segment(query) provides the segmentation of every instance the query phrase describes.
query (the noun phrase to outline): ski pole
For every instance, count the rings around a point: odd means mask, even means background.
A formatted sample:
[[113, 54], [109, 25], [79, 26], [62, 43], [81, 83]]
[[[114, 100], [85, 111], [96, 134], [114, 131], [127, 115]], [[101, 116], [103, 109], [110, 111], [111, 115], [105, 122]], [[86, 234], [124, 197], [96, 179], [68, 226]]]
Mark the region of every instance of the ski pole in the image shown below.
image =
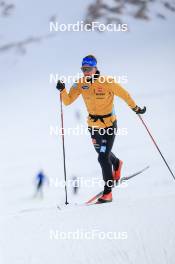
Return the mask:
[[151, 133], [148, 128], [144, 121], [140, 115], [139, 113], [138, 115], [142, 123], [146, 129], [150, 137], [158, 151], [167, 167], [173, 178], [175, 181], [175, 177], [167, 162], [159, 148]]
[[68, 204], [67, 191], [67, 181], [66, 170], [66, 166], [65, 151], [65, 147], [64, 132], [64, 125], [63, 112], [62, 101], [61, 92], [60, 95], [60, 101], [61, 117], [61, 124], [62, 140], [62, 145], [63, 155], [64, 171], [65, 188], [65, 202], [66, 206]]

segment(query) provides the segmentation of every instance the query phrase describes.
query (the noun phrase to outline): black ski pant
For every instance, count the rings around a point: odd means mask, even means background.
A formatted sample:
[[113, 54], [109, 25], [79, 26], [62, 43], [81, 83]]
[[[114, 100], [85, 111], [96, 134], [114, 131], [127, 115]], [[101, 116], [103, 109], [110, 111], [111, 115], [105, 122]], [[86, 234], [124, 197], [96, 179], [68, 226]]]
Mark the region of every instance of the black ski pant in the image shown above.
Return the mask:
[[100, 164], [102, 171], [103, 179], [105, 183], [104, 192], [105, 193], [109, 193], [113, 184], [112, 170], [117, 170], [119, 166], [119, 159], [111, 152], [117, 130], [117, 123], [118, 122], [114, 121], [113, 125], [110, 127], [99, 129], [90, 127], [88, 128], [90, 132], [93, 144], [95, 149], [98, 154], [98, 160]]

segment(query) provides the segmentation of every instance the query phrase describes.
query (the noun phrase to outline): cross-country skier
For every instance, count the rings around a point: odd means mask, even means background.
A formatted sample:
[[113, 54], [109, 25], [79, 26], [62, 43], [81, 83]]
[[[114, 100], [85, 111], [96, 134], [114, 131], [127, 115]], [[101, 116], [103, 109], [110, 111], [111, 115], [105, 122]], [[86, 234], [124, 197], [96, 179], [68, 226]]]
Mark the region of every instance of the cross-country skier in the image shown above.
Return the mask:
[[123, 162], [117, 158], [111, 150], [113, 145], [117, 128], [117, 122], [115, 113], [114, 108], [114, 96], [118, 96], [125, 101], [128, 105], [135, 113], [140, 114], [144, 114], [147, 108], [143, 108], [138, 107], [127, 91], [120, 85], [114, 81], [115, 80], [106, 76], [101, 76], [99, 71], [97, 67], [97, 60], [93, 55], [89, 55], [82, 59], [82, 65], [81, 69], [85, 77], [80, 78], [76, 83], [74, 83], [68, 94], [65, 88], [65, 84], [59, 80], [56, 87], [61, 93], [62, 100], [66, 106], [74, 102], [78, 97], [81, 94], [84, 100], [87, 110], [89, 114], [88, 119], [88, 126], [91, 136], [93, 145], [98, 154], [98, 160], [101, 166], [104, 183], [104, 188], [103, 195], [98, 199], [98, 203], [112, 202], [112, 189], [114, 182], [119, 180], [121, 176], [121, 168]]
[[37, 197], [39, 194], [40, 198], [43, 198], [43, 190], [44, 182], [46, 181], [46, 177], [42, 171], [40, 171], [36, 176], [36, 191], [34, 197]]

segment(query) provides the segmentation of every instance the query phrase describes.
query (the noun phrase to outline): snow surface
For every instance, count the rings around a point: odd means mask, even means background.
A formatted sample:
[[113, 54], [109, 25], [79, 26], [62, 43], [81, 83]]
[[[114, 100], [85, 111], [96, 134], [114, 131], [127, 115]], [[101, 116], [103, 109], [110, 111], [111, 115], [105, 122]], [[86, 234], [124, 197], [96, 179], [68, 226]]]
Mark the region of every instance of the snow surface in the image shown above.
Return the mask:
[[[123, 172], [124, 176], [150, 165], [150, 169], [129, 182], [126, 187], [116, 189], [113, 193], [114, 202], [107, 205], [90, 206], [74, 205], [84, 202], [101, 189], [97, 185], [92, 188], [81, 187], [77, 196], [73, 195], [70, 187], [68, 191], [69, 206], [64, 206], [64, 188], [45, 185], [44, 199], [34, 199], [34, 175], [42, 168], [51, 181], [63, 179], [63, 171], [61, 137], [50, 135], [50, 126], [60, 126], [59, 96], [53, 85], [49, 83], [49, 73], [74, 74], [79, 70], [81, 58], [85, 55], [91, 53], [96, 54], [99, 62], [99, 68], [104, 74], [128, 75], [128, 82], [125, 86], [140, 106], [146, 105], [148, 110], [143, 118], [150, 128], [160, 147], [171, 167], [175, 170], [174, 155], [175, 144], [174, 131], [175, 92], [173, 86], [175, 82], [174, 67], [175, 55], [174, 51], [175, 37], [173, 24], [174, 18], [171, 14], [167, 21], [155, 20], [149, 23], [130, 20], [131, 33], [59, 33], [54, 37], [39, 44], [34, 44], [28, 47], [27, 54], [19, 57], [14, 51], [0, 56], [0, 101], [1, 138], [0, 149], [1, 160], [0, 170], [0, 264], [37, 264], [60, 263], [64, 264], [73, 263], [104, 264], [108, 263], [131, 264], [175, 264], [175, 230], [174, 220], [175, 214], [175, 183], [161, 159], [137, 116], [133, 114], [121, 100], [117, 99], [115, 103], [119, 128], [127, 128], [128, 136], [117, 136], [113, 150], [124, 162]], [[22, 39], [29, 35], [46, 34], [49, 28], [48, 20], [50, 15], [58, 14], [59, 20], [64, 23], [70, 23], [82, 19], [89, 1], [61, 2], [54, 0], [44, 2], [40, 1], [13, 1], [18, 5], [12, 18], [1, 19], [1, 36], [2, 42]], [[75, 175], [87, 180], [93, 177], [101, 178], [101, 173], [96, 154], [91, 143], [89, 136], [66, 136], [66, 149], [67, 173], [69, 180]], [[77, 239], [61, 240], [51, 237], [51, 231], [64, 232], [75, 232], [78, 230], [84, 233], [95, 230], [106, 234], [110, 231], [127, 234], [127, 239]], [[65, 121], [65, 127], [80, 125], [86, 126], [86, 118], [87, 114], [81, 97], [72, 106], [64, 107]], [[79, 122], [75, 117], [75, 110], [81, 112], [82, 117]], [[58, 204], [62, 209], [57, 209]]]

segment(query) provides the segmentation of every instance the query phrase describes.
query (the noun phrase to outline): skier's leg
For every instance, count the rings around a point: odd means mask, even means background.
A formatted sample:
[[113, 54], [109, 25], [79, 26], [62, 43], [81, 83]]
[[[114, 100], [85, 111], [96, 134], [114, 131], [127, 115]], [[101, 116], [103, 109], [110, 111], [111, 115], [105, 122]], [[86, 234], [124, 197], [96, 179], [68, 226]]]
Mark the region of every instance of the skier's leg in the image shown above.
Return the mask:
[[105, 183], [104, 189], [104, 193], [110, 193], [113, 185], [112, 166], [112, 165], [116, 167], [118, 166], [117, 162], [119, 162], [119, 161], [111, 151], [114, 142], [115, 136], [115, 130], [114, 132], [116, 125], [115, 121], [113, 125], [111, 128], [112, 131], [109, 132], [113, 132], [108, 135], [108, 129], [104, 136], [104, 134], [99, 132], [100, 130], [89, 128], [90, 134], [91, 134], [92, 142], [96, 151], [99, 155], [98, 156], [98, 160], [100, 164], [102, 171], [103, 179]]
[[101, 166], [103, 175], [103, 178], [105, 182], [104, 193], [110, 193], [113, 185], [112, 167], [111, 156], [111, 151], [114, 141], [115, 137], [115, 133], [113, 125], [112, 127], [105, 129], [106, 130], [104, 135], [102, 137], [99, 153], [98, 160]]
[[102, 171], [103, 179], [105, 183], [104, 189], [104, 193], [106, 194], [111, 192], [111, 189], [113, 185], [112, 168], [112, 164], [109, 157], [110, 156], [109, 153], [106, 153], [100, 152], [98, 156], [98, 160], [100, 164]]
[[113, 167], [113, 170], [117, 170], [118, 169], [120, 160], [115, 156], [113, 152], [110, 152], [110, 159], [112, 163]]
[[89, 127], [89, 132], [90, 132], [93, 145], [97, 153], [99, 153], [101, 143], [102, 137], [98, 132], [98, 130], [94, 128], [94, 129]]
[[[121, 176], [121, 170], [123, 163], [122, 161], [117, 158], [114, 154], [114, 153], [111, 152], [110, 155], [110, 159], [112, 163], [113, 167], [113, 178], [116, 182], [117, 183]], [[114, 132], [115, 136], [117, 132], [117, 123], [116, 120], [113, 124]]]
[[36, 197], [40, 196], [40, 192], [42, 184], [42, 182], [40, 179], [37, 184], [36, 189], [34, 196], [35, 199]]
[[40, 198], [43, 199], [43, 188], [41, 187], [39, 191], [40, 193]]
[[[117, 158], [113, 152], [110, 152], [110, 159], [112, 163], [113, 167], [113, 170], [117, 170], [119, 168], [119, 164], [120, 160]], [[117, 121], [114, 121], [113, 126], [115, 135], [117, 132]]]
[[[108, 140], [104, 138], [104, 135], [99, 133], [99, 129], [94, 129], [89, 127], [89, 131], [91, 135], [92, 141], [93, 144], [96, 151], [99, 155], [98, 156], [98, 160], [100, 164], [102, 171], [103, 179], [105, 183], [105, 192], [108, 193], [111, 191], [111, 187], [107, 185], [108, 177], [106, 177], [106, 174], [109, 173], [109, 178], [111, 182], [111, 186], [113, 182], [112, 179], [112, 164], [110, 160], [110, 149], [109, 152], [106, 146], [107, 141]], [[105, 147], [106, 149], [105, 153], [103, 152], [102, 152]], [[110, 186], [110, 181], [109, 184]], [[109, 172], [110, 170], [110, 174]]]

